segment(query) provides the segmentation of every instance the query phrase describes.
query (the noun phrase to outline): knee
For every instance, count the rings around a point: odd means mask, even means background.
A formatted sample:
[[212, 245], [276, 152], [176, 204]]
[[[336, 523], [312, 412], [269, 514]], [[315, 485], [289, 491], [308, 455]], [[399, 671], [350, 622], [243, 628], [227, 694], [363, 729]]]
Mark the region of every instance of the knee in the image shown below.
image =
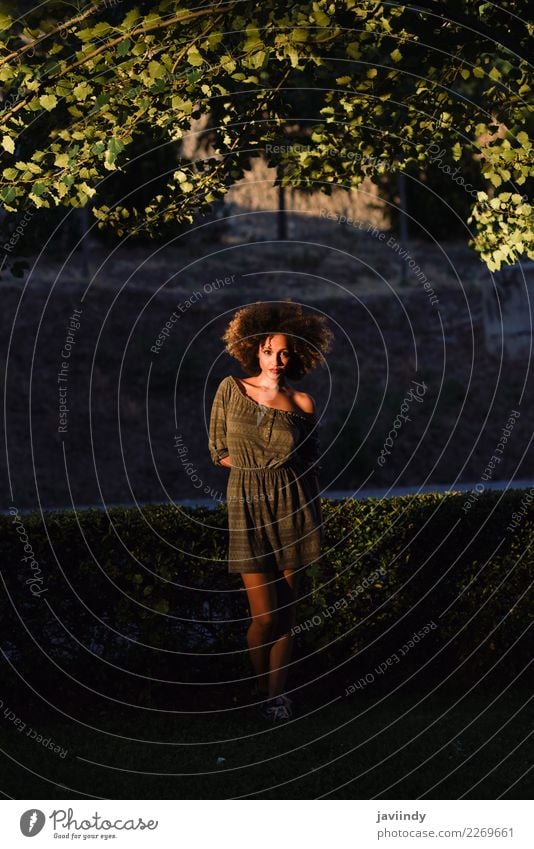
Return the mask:
[[262, 614], [258, 615], [252, 617], [252, 626], [261, 631], [267, 636], [270, 636], [277, 629], [279, 621], [279, 616], [277, 611], [269, 611]]

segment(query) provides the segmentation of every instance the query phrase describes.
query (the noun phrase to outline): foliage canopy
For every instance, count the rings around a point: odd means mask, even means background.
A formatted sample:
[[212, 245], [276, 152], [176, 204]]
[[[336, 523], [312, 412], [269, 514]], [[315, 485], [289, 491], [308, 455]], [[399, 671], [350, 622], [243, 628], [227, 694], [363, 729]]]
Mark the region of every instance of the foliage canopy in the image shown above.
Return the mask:
[[[373, 178], [411, 166], [432, 167], [431, 151], [441, 148], [440, 165], [461, 181], [463, 159], [475, 149], [487, 190], [474, 193], [470, 219], [476, 229], [472, 244], [492, 271], [526, 254], [534, 259], [533, 213], [525, 193], [532, 173], [531, 133], [532, 113], [530, 65], [527, 60], [531, 31], [526, 0], [496, 4], [469, 0], [461, 4], [426, 2], [410, 5], [351, 0], [310, 0], [306, 2], [222, 0], [189, 9], [182, 0], [149, 3], [117, 0], [81, 4], [78, 11], [65, 18], [66, 4], [52, 0], [20, 14], [13, 3], [0, 3], [0, 143], [2, 150], [0, 197], [7, 212], [56, 206], [79, 207], [91, 202], [93, 214], [122, 235], [137, 232], [153, 234], [168, 220], [190, 222], [241, 178], [251, 159], [267, 149], [269, 161], [278, 167], [282, 183], [307, 191], [357, 187], [366, 176]], [[191, 132], [191, 120], [207, 114], [212, 154], [193, 162], [180, 158], [142, 206], [125, 197], [111, 207], [99, 200], [99, 187], [113, 171], [135, 167], [135, 144], [151, 126], [157, 145], [176, 144]], [[291, 144], [291, 135], [307, 126], [307, 144]]]

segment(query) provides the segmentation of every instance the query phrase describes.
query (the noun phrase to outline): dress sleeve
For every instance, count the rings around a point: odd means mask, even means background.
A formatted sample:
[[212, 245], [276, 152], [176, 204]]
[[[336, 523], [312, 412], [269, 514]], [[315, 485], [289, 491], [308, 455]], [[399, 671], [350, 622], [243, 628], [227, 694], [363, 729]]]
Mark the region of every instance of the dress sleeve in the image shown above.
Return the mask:
[[212, 461], [215, 465], [222, 466], [221, 459], [229, 455], [227, 444], [227, 414], [229, 397], [228, 386], [228, 381], [224, 378], [220, 383], [215, 394], [211, 410], [210, 418], [208, 446]]

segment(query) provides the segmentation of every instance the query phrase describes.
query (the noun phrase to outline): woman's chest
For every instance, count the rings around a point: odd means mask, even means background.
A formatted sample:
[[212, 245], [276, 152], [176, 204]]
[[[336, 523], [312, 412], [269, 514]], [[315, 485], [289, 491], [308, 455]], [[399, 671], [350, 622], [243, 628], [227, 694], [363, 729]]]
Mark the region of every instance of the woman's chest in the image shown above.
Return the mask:
[[229, 415], [227, 421], [228, 437], [229, 441], [242, 440], [248, 443], [256, 443], [262, 446], [274, 446], [278, 452], [288, 453], [298, 446], [303, 437], [302, 423], [298, 418], [272, 408], [258, 404], [256, 408], [245, 411], [235, 410]]

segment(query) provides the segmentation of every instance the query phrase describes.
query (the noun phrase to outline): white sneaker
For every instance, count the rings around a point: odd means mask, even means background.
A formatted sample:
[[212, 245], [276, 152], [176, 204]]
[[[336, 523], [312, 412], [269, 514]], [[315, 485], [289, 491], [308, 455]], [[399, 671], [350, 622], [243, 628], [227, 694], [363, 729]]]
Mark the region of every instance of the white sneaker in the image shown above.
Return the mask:
[[292, 718], [292, 701], [288, 696], [282, 695], [269, 699], [261, 705], [261, 710], [262, 715], [273, 722], [285, 721]]

